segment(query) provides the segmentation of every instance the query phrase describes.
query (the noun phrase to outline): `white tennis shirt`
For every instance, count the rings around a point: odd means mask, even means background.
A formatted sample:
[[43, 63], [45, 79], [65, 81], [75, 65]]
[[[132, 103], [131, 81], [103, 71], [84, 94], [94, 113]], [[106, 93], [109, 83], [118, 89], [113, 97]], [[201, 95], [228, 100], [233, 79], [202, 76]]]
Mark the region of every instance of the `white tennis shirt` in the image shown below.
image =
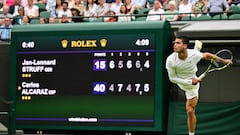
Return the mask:
[[199, 87], [199, 83], [198, 85], [192, 85], [192, 78], [196, 77], [196, 73], [198, 69], [197, 67], [197, 63], [200, 61], [203, 56], [201, 52], [197, 50], [191, 49], [187, 49], [188, 55], [186, 59], [184, 60], [179, 59], [178, 54], [179, 53], [174, 52], [170, 55], [168, 57], [166, 61], [166, 68], [168, 72], [169, 80], [173, 83], [177, 84], [182, 90], [186, 91], [190, 91], [195, 90], [193, 91], [198, 91]]

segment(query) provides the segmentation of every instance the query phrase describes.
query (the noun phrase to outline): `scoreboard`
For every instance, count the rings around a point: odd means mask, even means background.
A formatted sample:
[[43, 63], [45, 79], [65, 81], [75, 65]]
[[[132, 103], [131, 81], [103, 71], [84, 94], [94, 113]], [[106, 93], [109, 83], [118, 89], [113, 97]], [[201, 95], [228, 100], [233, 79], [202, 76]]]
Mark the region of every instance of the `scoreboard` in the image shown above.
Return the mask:
[[58, 129], [81, 130], [118, 130], [139, 131], [143, 130], [152, 131], [163, 131], [165, 125], [164, 118], [167, 111], [165, 107], [167, 103], [164, 96], [168, 88], [164, 81], [165, 77], [164, 68], [164, 55], [167, 50], [165, 46], [169, 45], [170, 34], [169, 24], [166, 22], [139, 23], [135, 22], [131, 23], [104, 23], [40, 25], [26, 26], [21, 26], [13, 28], [12, 54], [12, 73], [11, 77], [14, 84], [11, 88], [12, 98], [16, 100], [14, 106], [15, 110], [14, 115], [16, 129]]

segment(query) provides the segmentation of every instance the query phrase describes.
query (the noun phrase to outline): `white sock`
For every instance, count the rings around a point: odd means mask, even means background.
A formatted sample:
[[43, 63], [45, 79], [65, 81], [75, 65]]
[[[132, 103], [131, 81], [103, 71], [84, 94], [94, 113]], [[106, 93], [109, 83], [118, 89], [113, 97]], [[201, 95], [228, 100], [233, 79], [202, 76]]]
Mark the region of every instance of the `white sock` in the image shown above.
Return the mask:
[[195, 133], [193, 132], [189, 132], [189, 135], [195, 135]]

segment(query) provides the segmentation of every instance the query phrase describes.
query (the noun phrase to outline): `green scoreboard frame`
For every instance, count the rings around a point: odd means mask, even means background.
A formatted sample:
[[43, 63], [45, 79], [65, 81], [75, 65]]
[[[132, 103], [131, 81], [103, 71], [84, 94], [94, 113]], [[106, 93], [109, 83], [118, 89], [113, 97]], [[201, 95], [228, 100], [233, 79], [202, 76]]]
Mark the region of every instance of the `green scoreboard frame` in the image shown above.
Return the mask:
[[13, 129], [69, 130], [102, 130], [135, 131], [166, 131], [167, 103], [169, 86], [166, 78], [165, 67], [165, 59], [168, 52], [171, 41], [171, 30], [169, 22], [162, 22], [157, 22], [96, 23], [62, 24], [54, 24], [15, 26], [12, 30], [11, 55], [11, 99], [15, 101], [11, 107], [12, 113], [11, 117]]

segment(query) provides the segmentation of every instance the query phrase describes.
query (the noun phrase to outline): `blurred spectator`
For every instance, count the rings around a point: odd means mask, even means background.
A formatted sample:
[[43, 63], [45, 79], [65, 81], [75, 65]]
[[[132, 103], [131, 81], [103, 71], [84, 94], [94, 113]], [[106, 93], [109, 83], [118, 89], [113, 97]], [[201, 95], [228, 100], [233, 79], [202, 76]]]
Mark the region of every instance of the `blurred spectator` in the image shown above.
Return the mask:
[[29, 17], [24, 15], [22, 19], [22, 24], [25, 25], [29, 24], [30, 21]]
[[75, 2], [75, 0], [66, 0], [64, 1], [68, 3], [68, 7], [70, 10], [73, 6]]
[[205, 13], [207, 12], [207, 1], [202, 0], [198, 0], [197, 2], [193, 4], [192, 9], [192, 11], [196, 17], [200, 16]]
[[87, 4], [85, 9], [84, 12], [84, 17], [92, 17], [96, 15], [97, 6], [94, 2], [94, 0], [87, 0]]
[[109, 17], [104, 21], [107, 22], [116, 22], [117, 21], [117, 17], [115, 13], [115, 12], [110, 10], [109, 13]]
[[50, 17], [48, 21], [49, 24], [55, 24], [56, 22], [56, 21], [55, 17]]
[[96, 15], [95, 16], [99, 17], [106, 16], [109, 11], [109, 6], [106, 2], [105, 4], [105, 0], [98, 0], [99, 4], [97, 6], [96, 11]]
[[226, 0], [229, 5], [230, 6], [231, 6], [232, 0]]
[[12, 21], [11, 23], [11, 18], [7, 17], [5, 19], [4, 17], [4, 22], [1, 26], [0, 32], [0, 36], [2, 41], [10, 41], [11, 39], [11, 33], [12, 23], [11, 25]]
[[84, 1], [79, 0], [75, 0], [75, 2], [73, 6], [73, 8], [78, 9], [80, 11], [80, 15], [83, 16], [84, 14], [84, 10], [86, 6], [84, 5]]
[[33, 4], [33, 0], [28, 0], [28, 6], [23, 9], [25, 9], [24, 14], [25, 15], [29, 17], [30, 19], [33, 18], [38, 18], [39, 16], [39, 7]]
[[147, 15], [146, 21], [154, 21], [161, 20], [165, 20], [165, 15], [162, 15], [166, 12], [161, 8], [162, 6], [160, 2], [161, 1], [155, 0], [154, 2], [153, 9], [151, 9], [148, 13], [148, 17]]
[[177, 21], [178, 19], [178, 13], [179, 13], [177, 9], [176, 11], [176, 4], [174, 0], [173, 0], [169, 2], [169, 10], [168, 10], [164, 13], [166, 13], [166, 20], [171, 21]]
[[80, 11], [77, 9], [76, 8], [72, 8], [71, 10], [72, 14], [72, 22], [82, 22], [83, 20], [83, 16], [80, 15]]
[[163, 3], [163, 9], [166, 10], [164, 11], [169, 10], [169, 3], [170, 1], [174, 1], [175, 3], [175, 8], [177, 11], [179, 6], [180, 0], [165, 0]]
[[118, 22], [122, 22], [131, 21], [131, 16], [128, 12], [127, 14], [127, 9], [126, 5], [122, 5], [120, 8], [120, 13], [116, 16], [118, 16]]
[[40, 18], [39, 20], [40, 24], [45, 24], [46, 22], [45, 18]]
[[6, 5], [2, 7], [3, 11], [1, 15], [0, 13], [0, 18], [2, 19], [6, 17], [8, 17], [12, 18], [14, 16], [10, 13], [9, 12], [9, 6]]
[[12, 19], [13, 18], [12, 14], [9, 13], [9, 6], [5, 5], [3, 7], [3, 12], [4, 13], [0, 14], [0, 24], [1, 26], [4, 22], [4, 18], [6, 18], [7, 17]]
[[209, 0], [208, 3], [208, 7], [210, 16], [213, 16], [217, 14], [222, 14], [224, 12], [225, 12], [224, 14], [227, 15], [227, 11], [228, 13], [230, 9], [228, 4], [226, 0]]
[[188, 0], [184, 0], [180, 3], [179, 8], [179, 17], [182, 18], [186, 16], [193, 15], [191, 14], [192, 10], [192, 4], [188, 2], [190, 1]]
[[16, 0], [3, 0], [3, 6], [9, 6], [9, 7], [13, 5], [14, 5], [15, 1]]
[[119, 14], [120, 10], [120, 8], [123, 4], [121, 0], [116, 0], [116, 2], [112, 3], [110, 7], [110, 10], [115, 12], [116, 15]]
[[13, 15], [14, 16], [18, 15], [18, 8], [21, 7], [21, 0], [15, 0], [15, 4], [9, 7], [9, 13]]
[[71, 22], [72, 14], [71, 10], [68, 8], [68, 3], [66, 2], [62, 2], [62, 10], [60, 10], [58, 14], [58, 18], [60, 19], [60, 22], [63, 22], [61, 20], [63, 17], [64, 15], [64, 19], [68, 18], [68, 22]]
[[70, 23], [71, 21], [68, 17], [68, 16], [64, 14], [64, 16], [63, 14], [60, 20], [59, 18], [59, 23]]
[[127, 8], [127, 12], [130, 14], [134, 14], [135, 8], [135, 7], [131, 2], [131, 0], [125, 0], [125, 3], [123, 4], [125, 4]]
[[58, 16], [60, 11], [62, 11], [62, 1], [60, 0], [56, 0], [56, 5], [55, 12], [57, 13], [55, 13], [58, 18]]
[[50, 16], [52, 17], [56, 17], [56, 0], [47, 0], [46, 7], [46, 9], [49, 13], [50, 11]]
[[145, 6], [147, 2], [146, 0], [132, 0], [132, 5], [136, 6], [135, 7], [135, 9], [140, 9], [145, 8]]
[[21, 6], [19, 7], [18, 8], [18, 14], [15, 16], [14, 16], [12, 24], [20, 24], [18, 25], [22, 24], [22, 22], [24, 14], [24, 8], [25, 7]]

